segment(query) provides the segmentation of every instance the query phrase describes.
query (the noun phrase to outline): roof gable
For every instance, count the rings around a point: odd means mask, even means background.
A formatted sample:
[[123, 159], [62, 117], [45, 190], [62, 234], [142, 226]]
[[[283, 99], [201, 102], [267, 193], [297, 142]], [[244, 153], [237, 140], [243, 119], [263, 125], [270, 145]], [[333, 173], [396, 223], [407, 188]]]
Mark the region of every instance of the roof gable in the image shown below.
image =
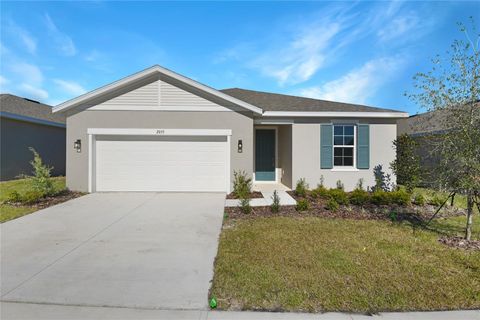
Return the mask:
[[53, 108], [53, 112], [65, 112], [77, 108], [86, 109], [103, 103], [119, 96], [150, 84], [159, 80], [172, 84], [179, 87], [183, 87], [193, 94], [203, 95], [204, 97], [213, 99], [219, 99], [226, 103], [227, 106], [235, 106], [258, 114], [262, 114], [262, 110], [255, 106], [231, 96], [167, 69], [157, 65], [149, 68], [99, 88], [73, 99], [67, 101]]

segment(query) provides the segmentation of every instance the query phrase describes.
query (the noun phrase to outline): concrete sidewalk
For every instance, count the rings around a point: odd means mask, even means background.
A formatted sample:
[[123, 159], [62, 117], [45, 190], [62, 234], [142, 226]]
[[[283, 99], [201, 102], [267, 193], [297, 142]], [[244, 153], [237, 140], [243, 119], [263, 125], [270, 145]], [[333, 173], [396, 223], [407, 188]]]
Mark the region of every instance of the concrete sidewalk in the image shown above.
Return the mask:
[[232, 312], [197, 310], [167, 310], [97, 307], [57, 305], [2, 302], [0, 305], [0, 316], [1, 320], [14, 319], [123, 319], [153, 319], [212, 320], [294, 320], [298, 319], [315, 320], [409, 320], [421, 319], [442, 320], [480, 320], [480, 310], [432, 312], [381, 313], [373, 316], [357, 314], [337, 313], [310, 314], [304, 313], [280, 313], [258, 312]]

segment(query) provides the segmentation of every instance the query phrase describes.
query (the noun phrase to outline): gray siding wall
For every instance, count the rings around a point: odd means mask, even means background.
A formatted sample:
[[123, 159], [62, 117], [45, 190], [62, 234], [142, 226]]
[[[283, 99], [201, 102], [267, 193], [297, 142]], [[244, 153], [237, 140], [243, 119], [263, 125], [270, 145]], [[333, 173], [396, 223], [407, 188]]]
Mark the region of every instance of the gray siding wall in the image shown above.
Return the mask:
[[32, 169], [30, 162], [33, 158], [33, 154], [28, 147], [33, 147], [40, 155], [47, 166], [53, 166], [52, 175], [65, 175], [65, 149], [66, 145], [65, 138], [65, 128], [56, 127], [15, 120], [2, 117], [0, 125], [1, 131], [1, 161], [1, 170], [0, 177], [2, 181], [16, 178], [18, 175], [25, 174], [31, 175]]
[[376, 119], [361, 121], [370, 124], [370, 168], [356, 171], [337, 171], [330, 169], [320, 169], [320, 123], [331, 123], [335, 119], [323, 119], [318, 122], [314, 122], [294, 123], [292, 130], [292, 158], [292, 181], [294, 185], [299, 178], [305, 178], [312, 189], [318, 184], [321, 176], [323, 175], [326, 187], [332, 188], [336, 186], [336, 181], [341, 180], [345, 186], [345, 190], [349, 191], [354, 189], [360, 178], [364, 178], [364, 186], [374, 186], [375, 182], [373, 172], [374, 165], [382, 164], [383, 168], [386, 173], [392, 174], [392, 182], [396, 181], [390, 169], [390, 164], [395, 158], [395, 153], [393, 147], [393, 142], [396, 138], [396, 120], [376, 120]]
[[[71, 190], [88, 191], [88, 145], [87, 128], [163, 128], [168, 129], [172, 128], [187, 129], [232, 129], [231, 146], [231, 177], [234, 170], [244, 170], [251, 175], [253, 168], [253, 121], [251, 116], [234, 112], [178, 112], [156, 111], [109, 111], [87, 110], [67, 117], [67, 173], [67, 185]], [[73, 144], [76, 139], [82, 139], [82, 151], [78, 154], [73, 148]], [[237, 153], [237, 143], [239, 139], [243, 140], [243, 153]]]
[[292, 188], [292, 125], [279, 125], [278, 128], [278, 146], [279, 166], [282, 170], [281, 182], [288, 187]]

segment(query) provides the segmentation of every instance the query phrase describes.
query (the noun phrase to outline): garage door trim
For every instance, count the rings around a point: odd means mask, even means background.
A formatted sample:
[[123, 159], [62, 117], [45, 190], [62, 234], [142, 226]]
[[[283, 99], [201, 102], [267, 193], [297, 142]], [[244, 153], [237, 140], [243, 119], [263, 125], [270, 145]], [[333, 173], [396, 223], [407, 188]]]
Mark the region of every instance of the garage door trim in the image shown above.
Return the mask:
[[134, 136], [224, 136], [228, 139], [225, 144], [226, 148], [226, 172], [225, 191], [230, 194], [230, 154], [232, 130], [228, 129], [164, 129], [160, 128], [152, 129], [116, 128], [87, 128], [88, 140], [88, 192], [92, 193], [96, 190], [93, 182], [95, 178], [94, 175], [95, 164], [96, 136], [103, 135]]

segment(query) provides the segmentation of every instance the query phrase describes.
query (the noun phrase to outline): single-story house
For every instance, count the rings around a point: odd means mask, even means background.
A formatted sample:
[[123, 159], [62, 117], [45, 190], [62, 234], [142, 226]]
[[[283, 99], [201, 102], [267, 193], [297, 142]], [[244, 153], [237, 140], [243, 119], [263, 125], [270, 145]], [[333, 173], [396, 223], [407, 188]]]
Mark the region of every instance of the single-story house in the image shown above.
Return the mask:
[[51, 106], [32, 100], [9, 94], [0, 94], [0, 120], [1, 140], [0, 181], [14, 179], [22, 175], [32, 175], [32, 167], [29, 162], [33, 159], [33, 153], [28, 149], [32, 146], [41, 156], [46, 165], [53, 167], [52, 175], [65, 175], [66, 143], [66, 133], [65, 116], [61, 114], [53, 114]]
[[67, 186], [73, 190], [93, 192], [98, 191], [198, 191], [231, 192], [234, 171], [246, 171], [256, 183], [280, 183], [292, 188], [298, 179], [303, 178], [314, 187], [323, 175], [325, 186], [334, 187], [340, 179], [347, 190], [353, 189], [361, 178], [366, 186], [374, 185], [373, 167], [381, 163], [387, 172], [395, 154], [392, 143], [397, 133], [397, 119], [409, 116], [403, 112], [358, 105], [240, 89], [217, 90], [157, 65], [63, 103], [54, 108], [54, 113], [65, 115], [67, 119]]
[[448, 117], [451, 116], [448, 111], [438, 110], [413, 115], [407, 118], [399, 119], [397, 123], [398, 125], [397, 136], [405, 134], [409, 135], [416, 143], [416, 153], [419, 159], [421, 170], [421, 185], [429, 187], [438, 187], [436, 176], [441, 159], [439, 154], [435, 150], [435, 146], [441, 138], [443, 133], [447, 130], [446, 125]]

